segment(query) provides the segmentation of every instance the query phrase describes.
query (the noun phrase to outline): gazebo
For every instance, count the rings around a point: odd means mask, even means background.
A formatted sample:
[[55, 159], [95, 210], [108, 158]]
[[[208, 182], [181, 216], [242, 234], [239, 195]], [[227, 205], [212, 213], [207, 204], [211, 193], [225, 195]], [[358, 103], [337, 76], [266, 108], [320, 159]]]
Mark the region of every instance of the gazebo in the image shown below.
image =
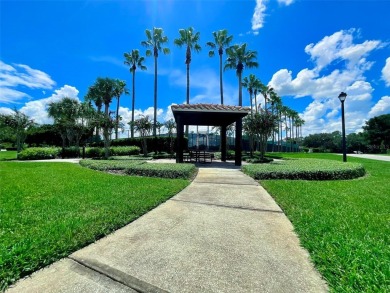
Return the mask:
[[221, 126], [221, 160], [226, 162], [226, 156], [227, 152], [226, 147], [226, 130], [227, 126], [235, 122], [236, 123], [235, 148], [235, 166], [241, 166], [242, 161], [242, 157], [241, 153], [242, 149], [242, 118], [250, 113], [250, 107], [220, 105], [218, 104], [181, 104], [179, 105], [172, 105], [171, 107], [177, 126], [177, 143], [176, 162], [179, 163], [183, 162], [184, 134], [184, 125], [215, 126]]

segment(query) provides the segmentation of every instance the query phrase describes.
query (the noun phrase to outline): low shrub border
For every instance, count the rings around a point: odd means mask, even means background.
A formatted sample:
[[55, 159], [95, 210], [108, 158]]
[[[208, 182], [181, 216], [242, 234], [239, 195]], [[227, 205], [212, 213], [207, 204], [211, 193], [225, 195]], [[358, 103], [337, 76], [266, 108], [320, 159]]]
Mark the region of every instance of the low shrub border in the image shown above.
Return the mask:
[[362, 164], [346, 162], [347, 163], [330, 160], [316, 159], [300, 159], [296, 160], [287, 160], [279, 161], [268, 164], [260, 164], [246, 165], [241, 168], [243, 172], [257, 180], [264, 179], [282, 179], [303, 180], [329, 180], [352, 179], [364, 176], [365, 174], [365, 170]]
[[34, 147], [32, 148], [28, 148], [24, 150], [17, 154], [17, 159], [20, 160], [36, 160], [49, 159], [53, 159], [59, 156], [61, 149], [59, 148], [48, 148], [38, 147]]
[[192, 179], [195, 175], [197, 170], [194, 164], [183, 164], [161, 163], [148, 163], [144, 160], [88, 160], [81, 160], [79, 165], [92, 169], [102, 171], [116, 171], [120, 170], [124, 173], [130, 175], [150, 177], [166, 178], [175, 179]]

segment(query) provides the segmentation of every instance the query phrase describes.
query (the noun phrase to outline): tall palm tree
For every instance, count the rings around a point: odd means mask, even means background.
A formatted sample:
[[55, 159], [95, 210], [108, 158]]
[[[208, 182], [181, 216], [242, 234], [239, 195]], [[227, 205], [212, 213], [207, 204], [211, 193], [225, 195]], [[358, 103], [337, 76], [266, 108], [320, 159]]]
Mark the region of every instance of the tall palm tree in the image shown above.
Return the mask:
[[111, 130], [113, 129], [115, 125], [112, 120], [110, 116], [109, 108], [113, 98], [118, 95], [118, 84], [117, 80], [109, 78], [104, 78], [98, 77], [94, 85], [96, 89], [97, 95], [102, 97], [103, 102], [104, 106], [104, 115], [101, 120], [100, 124], [103, 129], [103, 135], [105, 151], [105, 158], [107, 159], [109, 155], [109, 150]]
[[255, 60], [257, 57], [257, 51], [251, 51], [246, 48], [247, 44], [245, 43], [241, 45], [236, 44], [226, 50], [228, 57], [225, 63], [224, 70], [229, 69], [235, 69], [238, 77], [239, 91], [239, 100], [238, 102], [239, 106], [242, 106], [242, 74], [244, 67], [251, 68], [257, 68], [258, 64]]
[[130, 126], [131, 130], [131, 138], [135, 137], [134, 136], [134, 123], [135, 101], [135, 74], [137, 67], [141, 69], [142, 70], [147, 70], [147, 67], [143, 65], [145, 58], [139, 54], [139, 50], [135, 49], [137, 50], [133, 50], [129, 53], [124, 53], [125, 60], [124, 62], [125, 64], [130, 66], [130, 71], [132, 74], [132, 118]]
[[181, 47], [185, 46], [186, 48], [186, 58], [185, 60], [187, 76], [187, 89], [186, 94], [187, 104], [189, 104], [190, 97], [189, 90], [190, 81], [189, 80], [189, 76], [190, 66], [192, 54], [192, 50], [196, 51], [194, 52], [198, 52], [201, 50], [201, 46], [198, 43], [198, 42], [200, 38], [200, 33], [198, 32], [194, 33], [194, 29], [191, 27], [187, 28], [189, 29], [181, 29], [179, 30], [180, 38], [178, 38], [174, 40], [174, 44], [181, 48]]
[[[101, 114], [102, 111], [103, 101], [102, 97], [98, 91], [98, 90], [95, 85], [93, 85], [88, 88], [88, 91], [84, 99], [87, 102], [94, 102], [94, 103], [97, 108], [97, 114]], [[96, 136], [99, 137], [100, 137], [99, 131], [100, 131], [99, 127], [100, 126], [96, 125]]]
[[253, 107], [252, 96], [254, 92], [254, 90], [256, 86], [256, 81], [257, 79], [255, 75], [254, 74], [250, 74], [249, 77], [250, 78], [246, 77], [243, 78], [242, 87], [243, 85], [246, 89], [247, 88], [250, 98], [251, 113], [253, 113]]
[[162, 28], [155, 28], [155, 27], [151, 30], [146, 30], [145, 32], [147, 40], [141, 42], [141, 45], [147, 48], [146, 52], [146, 56], [154, 56], [154, 72], [155, 76], [154, 79], [154, 111], [153, 132], [153, 136], [156, 136], [157, 109], [157, 69], [158, 65], [157, 64], [157, 60], [158, 56], [161, 51], [165, 54], [169, 54], [170, 52], [169, 48], [165, 47], [161, 47], [168, 42], [168, 37], [164, 35], [164, 32]]
[[261, 83], [260, 87], [260, 91], [263, 96], [265, 101], [264, 102], [264, 109], [267, 110], [267, 101], [272, 93], [274, 93], [274, 89], [268, 85], [265, 85]]
[[118, 80], [117, 78], [114, 92], [117, 99], [116, 115], [115, 134], [115, 139], [118, 139], [118, 134], [119, 122], [120, 118], [119, 114], [120, 96], [123, 94], [128, 94], [128, 91], [126, 87], [126, 82], [121, 80]]
[[214, 31], [212, 34], [214, 38], [214, 42], [208, 42], [205, 44], [211, 48], [209, 52], [209, 57], [213, 57], [215, 54], [215, 49], [219, 48], [218, 49], [218, 52], [220, 60], [220, 88], [221, 102], [222, 106], [224, 104], [223, 91], [223, 80], [222, 59], [223, 51], [230, 47], [230, 43], [231, 43], [233, 39], [232, 35], [228, 36], [228, 32], [226, 29], [222, 29], [224, 30]]
[[[275, 93], [277, 92], [272, 92], [270, 96], [271, 107], [271, 111], [274, 116], [275, 112], [276, 109], [276, 116], [279, 117], [279, 115], [278, 111], [282, 102], [281, 98]], [[274, 152], [275, 136], [276, 129], [275, 129], [272, 134], [272, 152]], [[277, 132], [279, 136], [279, 122]]]
[[254, 91], [253, 89], [254, 94], [255, 106], [255, 112], [258, 113], [259, 107], [258, 108], [257, 98], [257, 94], [260, 92], [261, 82], [260, 80], [256, 78], [254, 86]]

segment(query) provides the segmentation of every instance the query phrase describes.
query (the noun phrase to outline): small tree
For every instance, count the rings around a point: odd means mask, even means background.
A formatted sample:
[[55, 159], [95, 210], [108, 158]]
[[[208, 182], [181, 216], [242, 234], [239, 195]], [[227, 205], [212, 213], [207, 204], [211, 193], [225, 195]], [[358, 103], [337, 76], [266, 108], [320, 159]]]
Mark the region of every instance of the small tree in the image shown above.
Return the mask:
[[147, 141], [146, 137], [149, 136], [152, 129], [152, 122], [150, 121], [148, 116], [142, 116], [142, 117], [134, 121], [134, 129], [139, 132], [142, 139], [142, 143], [143, 153], [145, 157], [148, 155], [147, 146]]
[[15, 109], [14, 108], [14, 113], [8, 115], [4, 114], [0, 114], [0, 125], [7, 127], [9, 127], [14, 133], [16, 137], [16, 142], [17, 152], [21, 152], [22, 146], [26, 137], [26, 132], [27, 128], [33, 125], [34, 125], [34, 121], [29, 119], [29, 117], [23, 113]]
[[170, 153], [173, 154], [174, 139], [173, 135], [173, 131], [176, 127], [176, 124], [174, 120], [172, 119], [169, 120], [164, 123], [166, 124], [164, 124], [168, 131], [168, 136], [170, 139]]
[[249, 115], [244, 118], [244, 129], [250, 137], [251, 136], [256, 137], [259, 141], [261, 160], [264, 160], [264, 156], [266, 151], [267, 141], [270, 136], [277, 126], [278, 119], [277, 115], [275, 115], [268, 111], [262, 109], [261, 108], [259, 112], [252, 115]]

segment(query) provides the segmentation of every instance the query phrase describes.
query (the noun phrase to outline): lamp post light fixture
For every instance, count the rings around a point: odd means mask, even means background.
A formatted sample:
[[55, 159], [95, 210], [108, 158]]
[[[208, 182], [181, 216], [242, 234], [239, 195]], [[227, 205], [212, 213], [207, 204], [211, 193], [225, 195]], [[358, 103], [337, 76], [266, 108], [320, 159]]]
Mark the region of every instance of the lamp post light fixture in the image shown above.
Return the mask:
[[345, 125], [344, 106], [344, 102], [346, 99], [347, 95], [345, 92], [341, 92], [338, 97], [341, 103], [342, 117], [342, 142], [343, 158], [343, 162], [347, 162], [346, 147], [346, 142], [345, 129]]

